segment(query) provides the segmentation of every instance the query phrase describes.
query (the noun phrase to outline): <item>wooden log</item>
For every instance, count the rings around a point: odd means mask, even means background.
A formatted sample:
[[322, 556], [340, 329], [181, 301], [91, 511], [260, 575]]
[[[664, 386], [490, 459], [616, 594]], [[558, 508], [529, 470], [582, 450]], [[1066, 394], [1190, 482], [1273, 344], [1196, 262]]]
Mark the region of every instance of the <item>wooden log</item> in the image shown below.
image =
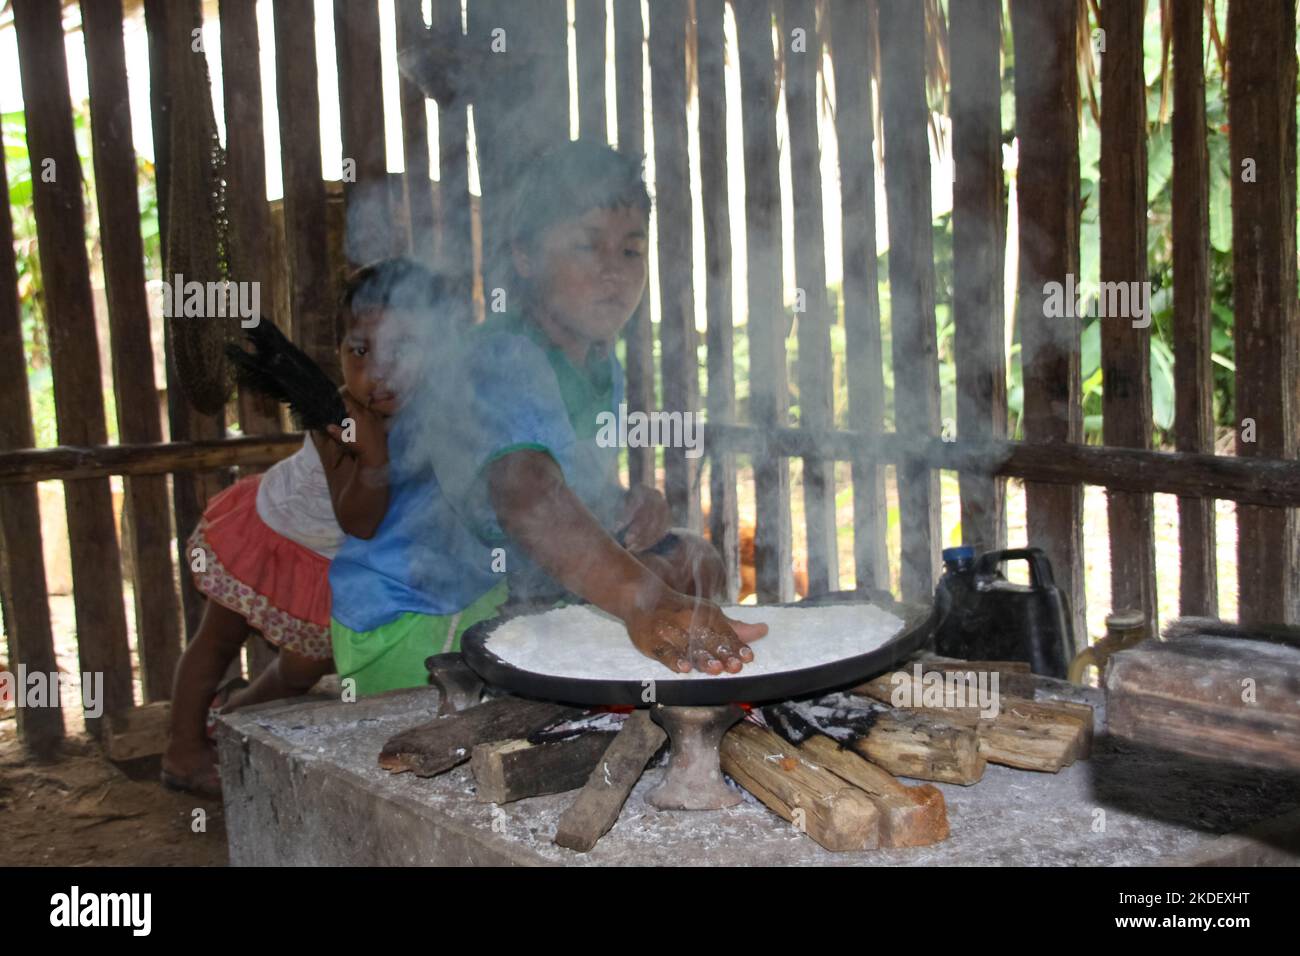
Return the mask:
[[815, 735], [799, 746], [799, 752], [811, 762], [824, 768], [864, 791], [879, 813], [879, 845], [883, 847], [925, 846], [945, 840], [949, 835], [946, 805], [941, 791], [929, 784], [907, 787], [886, 771], [821, 735]]
[[[414, 82], [403, 75], [399, 77], [399, 104], [401, 117], [404, 164], [404, 181], [409, 224], [408, 253], [413, 259], [432, 266], [435, 254], [435, 220], [434, 195], [430, 177], [430, 156], [425, 95]], [[425, 27], [420, 0], [397, 0], [395, 7], [397, 49], [404, 49]], [[375, 110], [382, 119], [382, 111]]]
[[[1049, 283], [1065, 284], [1079, 273], [1078, 77], [1075, 57], [1077, 20], [1076, 0], [1012, 0], [1011, 11], [1014, 41], [1016, 126], [1019, 139], [1018, 195], [1020, 230], [1020, 267], [1018, 321], [1021, 333], [1024, 392], [1023, 432], [1027, 441], [1056, 446], [1083, 441], [1080, 397], [1080, 323], [1077, 317], [1049, 314]], [[1028, 542], [1045, 550], [1072, 612], [1076, 652], [1086, 644], [1082, 549], [1082, 489], [1077, 485], [1061, 486], [1026, 482]]]
[[[928, 134], [929, 118], [925, 89], [925, 28], [923, 7], [909, 0], [879, 0], [882, 83], [881, 102], [886, 148], [885, 172], [890, 240], [889, 266], [896, 431], [909, 435], [935, 435], [939, 430], [939, 396]], [[905, 461], [897, 469], [902, 545], [900, 581], [903, 600], [928, 600], [934, 592], [938, 544], [941, 540], [939, 475], [922, 464]]]
[[170, 730], [170, 701], [159, 701], [128, 710], [110, 719], [104, 737], [104, 751], [109, 760], [116, 762], [161, 755], [165, 751]]
[[[344, 191], [347, 213], [344, 246], [349, 267], [359, 267], [395, 253], [400, 248], [393, 238], [386, 156], [380, 42], [380, 18], [376, 0], [334, 0], [333, 12], [340, 111], [341, 143], [344, 161], [356, 164], [351, 179], [344, 168]], [[425, 162], [427, 174], [428, 152], [426, 147]]]
[[[870, 12], [854, 0], [831, 0], [828, 8], [832, 25], [830, 33], [836, 101], [835, 125], [838, 142], [841, 185], [841, 225], [843, 249], [843, 292], [849, 419], [854, 429], [873, 436], [880, 434], [885, 413], [876, 239], [875, 166], [873, 152], [872, 42]], [[865, 454], [852, 459], [855, 575], [858, 588], [889, 588], [889, 570], [886, 541], [885, 469], [871, 457]]]
[[[977, 440], [1006, 438], [1007, 410], [1003, 280], [1006, 211], [1003, 196], [1001, 136], [1001, 3], [996, 0], [954, 0], [949, 7], [954, 174], [953, 197], [953, 285], [954, 355], [956, 359], [956, 434]], [[962, 541], [980, 553], [1006, 548], [1005, 480], [975, 471], [959, 474]]]
[[276, 84], [284, 191], [285, 231], [287, 235], [292, 339], [336, 381], [341, 381], [338, 354], [339, 331], [334, 308], [336, 277], [330, 274], [327, 240], [328, 228], [325, 191], [321, 167], [320, 117], [315, 42], [315, 15], [312, 0], [279, 0], [273, 6], [276, 59]]
[[976, 783], [982, 778], [986, 762], [980, 748], [978, 736], [973, 728], [959, 726], [920, 713], [877, 707], [874, 723], [866, 734], [850, 741], [850, 748], [894, 775], [918, 779], [969, 785]]
[[574, 19], [579, 130], [579, 138], [604, 142], [608, 140], [608, 129], [606, 99], [606, 0], [575, 0]]
[[[772, 6], [770, 0], [733, 0], [738, 35], [744, 158], [748, 319], [750, 362], [750, 419], [760, 431], [785, 426], [788, 422], [788, 394], [784, 342], [788, 329], [783, 311], [782, 232], [780, 209], [779, 158], [776, 130], [776, 83], [772, 36]], [[753, 456], [756, 511], [755, 536], [756, 593], [759, 603], [782, 602], [793, 600], [789, 468], [785, 459], [763, 452]]]
[[[1172, 4], [1173, 110], [1172, 122], [1173, 159], [1171, 214], [1174, 313], [1175, 445], [1179, 452], [1213, 453], [1215, 436], [1211, 332], [1212, 328], [1209, 226], [1209, 164], [1206, 126], [1203, 33], [1204, 11], [1195, 4]], [[1182, 615], [1217, 616], [1218, 592], [1215, 504], [1212, 498], [1181, 496], [1178, 503], [1180, 589], [1179, 608]]]
[[[258, 25], [255, 0], [223, 0], [220, 4], [221, 48], [224, 111], [227, 129], [225, 145], [230, 276], [235, 281], [258, 282], [263, 310], [262, 321], [275, 321], [282, 329], [288, 326], [288, 316], [277, 315], [271, 252], [271, 220], [266, 194], [265, 153]], [[239, 428], [244, 435], [275, 435], [284, 431], [280, 405], [269, 397], [240, 386], [238, 393]]]
[[588, 852], [616, 821], [624, 803], [650, 760], [666, 741], [666, 733], [652, 721], [647, 710], [638, 710], [629, 716], [592, 771], [586, 783], [575, 800], [560, 817], [554, 839], [555, 844], [580, 852]]
[[[1151, 304], [1147, 302], [1145, 314], [1139, 314], [1139, 303], [1131, 301], [1133, 289], [1147, 288], [1147, 219], [1146, 88], [1143, 70], [1144, 5], [1118, 0], [1102, 0], [1099, 23], [1107, 38], [1101, 65], [1102, 95], [1100, 177], [1100, 273], [1103, 290], [1109, 282], [1124, 290], [1123, 296], [1106, 296], [1099, 310], [1103, 392], [1103, 441], [1108, 446], [1151, 448], [1152, 421], [1150, 346]], [[1107, 495], [1113, 608], [1138, 608], [1153, 625], [1159, 619], [1156, 595], [1153, 504], [1151, 496], [1110, 490]]]
[[[8, 639], [8, 667], [26, 664], [29, 670], [48, 674], [58, 671], [50, 621], [37, 488], [31, 485], [0, 487], [0, 599], [3, 603], [5, 631]], [[17, 287], [16, 263], [7, 178], [4, 163], [0, 163], [0, 238], [0, 408], [23, 409], [31, 408]], [[45, 708], [16, 708], [19, 741], [32, 753], [43, 758], [55, 753], [64, 735], [62, 709], [57, 705]], [[34, 428], [29, 414], [0, 415], [0, 453], [35, 445]], [[0, 156], [5, 146], [0, 134]]]
[[594, 732], [551, 743], [532, 744], [522, 738], [475, 745], [471, 757], [471, 768], [475, 778], [478, 800], [500, 805], [524, 798], [573, 790], [583, 786], [617, 734]]
[[511, 697], [499, 697], [463, 711], [434, 720], [398, 734], [386, 742], [379, 758], [379, 765], [392, 773], [411, 772], [420, 777], [435, 776], [469, 760], [474, 746], [479, 743], [512, 739], [529, 734], [554, 720], [577, 715], [580, 711], [557, 704]]
[[[699, 414], [698, 349], [693, 288], [693, 223], [686, 109], [686, 0], [662, 0], [649, 6], [650, 19], [649, 44], [655, 154], [655, 197], [658, 237], [656, 245], [659, 287], [659, 322], [662, 393], [661, 408], [669, 412]], [[686, 458], [686, 447], [664, 447], [665, 495], [677, 525], [698, 529], [700, 524], [700, 496], [696, 475], [699, 459]]]
[[[447, 277], [453, 294], [466, 304], [466, 316], [473, 316], [475, 259], [475, 244], [472, 207], [469, 183], [468, 146], [468, 95], [457, 94], [449, 101], [438, 105], [439, 157], [437, 259], [440, 271]], [[455, 37], [463, 37], [461, 6], [457, 0], [436, 0], [433, 11], [433, 27]]]
[[[29, 0], [14, 7], [29, 156], [33, 173], [33, 206], [39, 243], [59, 439], [73, 444], [102, 445], [107, 441], [101, 372], [85, 241], [81, 170], [74, 134], [60, 4], [55, 0]], [[103, 674], [103, 714], [110, 717], [132, 706], [131, 660], [124, 612], [120, 555], [108, 480], [97, 478], [67, 482], [65, 491], [78, 637], [78, 655], [82, 671]], [[87, 729], [97, 737], [102, 731], [102, 718], [87, 717]]]
[[[88, 73], [94, 166], [110, 331], [114, 389], [119, 438], [122, 442], [148, 444], [162, 441], [152, 350], [145, 345], [151, 338], [137, 192], [136, 154], [132, 140], [121, 3], [110, 0], [102, 3], [81, 3]], [[128, 534], [133, 571], [133, 591], [139, 667], [145, 702], [169, 699], [181, 647], [179, 608], [171, 552], [171, 521], [166, 480], [161, 476], [138, 476], [126, 480]]]
[[[645, 30], [640, 0], [613, 0], [616, 84], [617, 143], [619, 151], [629, 156], [642, 157], [644, 153], [644, 61]], [[623, 332], [626, 345], [626, 396], [629, 413], [636, 411], [647, 413], [656, 409], [652, 330], [647, 292]], [[628, 448], [629, 484], [656, 485], [655, 448]]]
[[827, 770], [806, 760], [799, 748], [778, 737], [773, 731], [743, 720], [724, 736], [721, 747], [722, 769], [776, 814], [789, 821], [827, 850], [838, 852], [874, 849], [880, 845], [880, 812], [867, 795]]
[[[800, 426], [823, 431], [834, 427], [833, 376], [830, 331], [833, 321], [827, 296], [819, 131], [821, 114], [816, 81], [821, 68], [822, 50], [814, 0], [785, 0], [785, 34], [790, 37], [796, 29], [805, 32], [799, 49], [792, 40], [786, 58], [786, 108], [790, 130], [798, 351]], [[834, 462], [815, 456], [802, 459], [806, 537], [808, 592], [809, 597], [839, 589], [838, 552]]]
[[191, 442], [174, 442], [151, 445], [101, 445], [93, 447], [64, 447], [0, 452], [0, 486], [24, 484], [49, 480], [74, 480], [112, 475], [159, 475], [181, 472], [208, 471], [233, 467], [266, 466], [292, 454], [301, 446], [303, 438], [301, 432], [281, 435]]
[[[701, 194], [705, 246], [707, 339], [707, 414], [709, 422], [736, 420], [733, 344], [732, 254], [726, 128], [724, 0], [697, 0], [696, 16]], [[740, 587], [739, 525], [735, 455], [724, 451], [710, 458], [708, 531], [710, 540], [721, 553], [727, 573], [727, 598], [736, 601]]]
[[[1228, 48], [1232, 68], [1228, 93], [1232, 182], [1235, 395], [1236, 451], [1239, 457], [1292, 458], [1296, 457], [1297, 355], [1300, 344], [1296, 270], [1296, 5], [1285, 0], [1263, 0], [1252, 4], [1232, 3], [1228, 15]], [[1300, 529], [1294, 511], [1281, 512], [1242, 507], [1238, 511], [1239, 618], [1245, 623], [1296, 621], [1296, 602], [1300, 592]]]
[[1150, 641], [1113, 655], [1105, 675], [1107, 726], [1112, 735], [1184, 754], [1251, 767], [1300, 770], [1300, 651], [1298, 647], [1236, 637], [1186, 636], [1172, 641]]

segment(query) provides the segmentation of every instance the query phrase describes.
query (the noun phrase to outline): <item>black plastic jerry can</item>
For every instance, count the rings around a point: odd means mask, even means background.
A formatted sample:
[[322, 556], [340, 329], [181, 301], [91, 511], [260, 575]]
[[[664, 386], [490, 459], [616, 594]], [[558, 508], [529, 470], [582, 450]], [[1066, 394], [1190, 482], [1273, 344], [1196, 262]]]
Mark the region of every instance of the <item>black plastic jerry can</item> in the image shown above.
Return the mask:
[[[976, 560], [972, 547], [944, 549], [945, 572], [936, 588], [936, 603], [942, 617], [935, 636], [935, 650], [940, 655], [970, 660], [1028, 661], [1033, 673], [1065, 679], [1073, 651], [1072, 621], [1066, 596], [1055, 586], [1050, 562], [1041, 548], [1003, 550], [984, 554]], [[1031, 582], [1028, 587], [1008, 581], [1000, 572], [1001, 563], [1013, 560], [1028, 561]]]

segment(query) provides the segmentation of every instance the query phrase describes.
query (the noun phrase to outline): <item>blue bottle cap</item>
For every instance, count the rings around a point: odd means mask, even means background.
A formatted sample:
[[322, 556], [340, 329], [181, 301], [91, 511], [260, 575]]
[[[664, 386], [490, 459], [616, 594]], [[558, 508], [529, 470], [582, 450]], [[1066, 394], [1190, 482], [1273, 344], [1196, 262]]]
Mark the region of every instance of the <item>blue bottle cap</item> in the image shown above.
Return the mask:
[[975, 556], [974, 548], [969, 546], [959, 546], [957, 547], [947, 548], [942, 550], [942, 558], [944, 562], [973, 561]]

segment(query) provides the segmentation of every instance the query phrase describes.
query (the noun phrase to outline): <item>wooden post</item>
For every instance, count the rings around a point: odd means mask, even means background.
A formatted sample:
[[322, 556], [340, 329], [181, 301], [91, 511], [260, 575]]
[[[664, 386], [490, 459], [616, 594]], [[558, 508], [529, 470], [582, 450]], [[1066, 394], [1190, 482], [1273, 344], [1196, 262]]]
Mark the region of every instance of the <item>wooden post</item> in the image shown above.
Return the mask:
[[[24, 0], [13, 5], [33, 188], [33, 199], [45, 293], [45, 313], [55, 391], [58, 438], [64, 444], [95, 445], [107, 443], [101, 374], [85, 240], [81, 169], [74, 135], [60, 3], [56, 0]], [[124, 611], [120, 555], [108, 480], [97, 478], [65, 482], [67, 521], [70, 540], [80, 669], [103, 679], [102, 717], [86, 719], [87, 730], [98, 737], [104, 719], [128, 710], [133, 704], [130, 652]]]
[[[685, 76], [686, 0], [662, 0], [650, 6], [650, 62], [655, 150], [655, 197], [658, 235], [656, 247], [659, 287], [662, 408], [671, 413], [699, 414], [698, 347], [692, 277], [693, 266], [692, 203], [688, 152]], [[700, 496], [697, 481], [698, 459], [687, 458], [685, 447], [664, 447], [665, 493], [676, 524], [698, 529], [700, 522]]]
[[[727, 118], [724, 71], [725, 43], [724, 30], [725, 0], [696, 0], [700, 160], [706, 276], [707, 352], [707, 413], [709, 422], [736, 421], [733, 347], [732, 253], [728, 179], [729, 171], [726, 140]], [[710, 454], [710, 492], [709, 539], [721, 553], [727, 570], [727, 600], [736, 600], [740, 585], [736, 464], [734, 454], [721, 449]]]
[[338, 357], [339, 330], [336, 326], [333, 290], [336, 278], [330, 274], [326, 237], [328, 231], [325, 190], [321, 170], [320, 128], [315, 43], [315, 15], [311, 0], [276, 0], [273, 7], [276, 56], [276, 84], [284, 190], [285, 231], [288, 247], [293, 339], [334, 378], [341, 381]]
[[606, 93], [606, 0], [575, 0], [575, 35], [578, 99], [579, 137], [603, 142], [608, 140]]
[[[1049, 293], [1055, 289], [1057, 300], [1070, 298], [1060, 290], [1076, 287], [1079, 258], [1078, 81], [1075, 59], [1076, 3], [1072, 0], [1011, 0], [1015, 61], [1016, 124], [1019, 141], [1018, 193], [1020, 233], [1020, 268], [1018, 322], [1021, 331], [1024, 392], [1024, 436], [1033, 443], [1076, 443], [1082, 441], [1082, 412], [1080, 400], [1080, 324], [1069, 301], [1063, 316], [1050, 309]], [[1044, 548], [1052, 564], [1055, 580], [1071, 605], [1077, 650], [1087, 646], [1082, 557], [1082, 487], [1026, 482], [1028, 544]]]
[[[972, 440], [1005, 439], [1007, 427], [1006, 361], [1004, 345], [1003, 256], [1005, 229], [1001, 141], [1001, 4], [996, 0], [953, 0], [950, 6], [951, 105], [955, 169], [953, 223], [953, 308], [957, 387], [957, 433]], [[1006, 547], [1005, 480], [973, 471], [959, 474], [962, 542], [982, 552]]]
[[[1146, 1], [1102, 0], [1099, 22], [1106, 35], [1106, 51], [1101, 57], [1102, 97], [1100, 175], [1101, 278], [1104, 297], [1099, 312], [1103, 384], [1103, 435], [1105, 446], [1150, 448], [1152, 424], [1149, 326], [1152, 320], [1148, 295], [1145, 315], [1138, 314], [1142, 290], [1147, 290], [1147, 216], [1146, 89], [1143, 71], [1143, 27]], [[1113, 608], [1138, 608], [1158, 633], [1158, 604], [1156, 598], [1153, 509], [1151, 496], [1107, 491]], [[1105, 293], [1108, 282], [1125, 291], [1122, 296]], [[1117, 315], [1111, 315], [1112, 307], [1127, 302]]]
[[[640, 0], [613, 0], [615, 43], [617, 139], [619, 151], [630, 156], [639, 157], [644, 155], [644, 55], [645, 33]], [[626, 396], [629, 413], [637, 411], [647, 413], [656, 409], [652, 332], [647, 291], [635, 313], [624, 329], [626, 348]], [[653, 487], [656, 483], [655, 448], [628, 448], [629, 484], [643, 484]]]
[[[474, 288], [474, 245], [468, 159], [468, 96], [459, 92], [454, 101], [438, 105], [439, 156], [437, 262], [457, 295], [466, 303], [467, 315], [472, 315]], [[433, 10], [433, 26], [455, 36], [463, 36], [460, 0], [436, 0]]]
[[[940, 426], [928, 135], [929, 120], [925, 89], [925, 28], [923, 7], [909, 0], [880, 0], [880, 41], [883, 80], [881, 97], [885, 143], [886, 192], [890, 238], [889, 260], [896, 430], [910, 437], [935, 434]], [[936, 565], [936, 547], [940, 540], [938, 474], [921, 463], [903, 462], [897, 471], [902, 540], [900, 583], [903, 600], [929, 600], [933, 593]]]
[[[776, 81], [772, 39], [772, 0], [733, 0], [738, 36], [742, 98], [747, 256], [748, 331], [750, 346], [750, 418], [761, 430], [782, 427], [788, 423], [788, 395], [784, 346], [783, 279], [778, 146], [776, 132]], [[756, 491], [755, 567], [757, 599], [761, 603], [792, 601], [790, 490], [787, 461], [766, 450], [753, 457]]]
[[[399, 100], [403, 135], [404, 175], [409, 222], [409, 254], [416, 260], [428, 265], [434, 264], [435, 236], [434, 196], [430, 178], [430, 159], [425, 94], [412, 82], [402, 75], [399, 79]], [[420, 0], [397, 0], [395, 5], [397, 46], [400, 50], [425, 27]]]
[[[1204, 11], [1196, 4], [1171, 4], [1174, 92], [1173, 109], [1172, 244], [1174, 312], [1175, 440], [1179, 452], [1212, 453], [1214, 448], [1211, 292], [1209, 262], [1209, 164], [1206, 132], [1203, 28]], [[1218, 617], [1215, 504], [1212, 499], [1179, 497], [1180, 615]]]
[[[0, 488], [0, 596], [3, 600], [5, 629], [8, 637], [8, 666], [14, 674], [21, 663], [31, 672], [56, 673], [58, 668], [52, 639], [44, 565], [37, 487], [33, 482]], [[0, 452], [32, 447], [36, 443], [30, 415], [24, 412], [31, 407], [23, 342], [7, 178], [4, 163], [0, 162], [0, 389], [0, 408], [25, 410], [21, 414], [0, 415]], [[56, 701], [54, 706], [43, 708], [19, 707], [16, 711], [18, 735], [23, 745], [39, 757], [52, 755], [65, 735], [61, 707]]]
[[340, 107], [341, 141], [344, 163], [343, 176], [346, 216], [344, 251], [349, 267], [358, 267], [392, 254], [400, 244], [393, 240], [386, 157], [380, 43], [380, 21], [376, 0], [335, 0], [333, 12]]
[[[833, 321], [827, 297], [819, 131], [820, 114], [817, 83], [822, 54], [814, 0], [785, 0], [784, 43], [790, 44], [786, 56], [786, 104], [790, 133], [794, 226], [800, 427], [820, 432], [834, 428], [833, 383], [830, 331]], [[834, 462], [824, 458], [803, 458], [803, 486], [807, 543], [808, 597], [839, 589]], [[803, 31], [800, 40], [795, 40], [795, 30]]]
[[[831, 0], [829, 7], [836, 104], [835, 118], [841, 182], [841, 224], [843, 248], [843, 297], [850, 428], [871, 435], [879, 434], [883, 424], [884, 394], [876, 239], [875, 169], [873, 156], [874, 110], [871, 83], [871, 24], [868, 11], [854, 0]], [[885, 468], [865, 455], [852, 462], [854, 513], [855, 580], [857, 589], [888, 588], [890, 584], [886, 542]]]
[[[1231, 1], [1228, 14], [1229, 108], [1232, 183], [1237, 454], [1244, 457], [1294, 458], [1297, 448], [1295, 430], [1297, 330], [1296, 279], [1296, 10], [1289, 0]], [[1291, 622], [1297, 618], [1297, 550], [1300, 545], [1295, 511], [1281, 512], [1242, 505], [1238, 512], [1239, 619], [1244, 623]]]
[[[94, 166], [111, 337], [113, 371], [119, 438], [124, 443], [159, 443], [162, 437], [155, 381], [138, 204], [136, 156], [132, 138], [120, 1], [81, 3], [88, 71]], [[168, 699], [181, 647], [178, 606], [170, 548], [171, 526], [166, 479], [162, 476], [142, 476], [125, 479], [134, 571], [133, 590], [142, 686], [145, 702]]]

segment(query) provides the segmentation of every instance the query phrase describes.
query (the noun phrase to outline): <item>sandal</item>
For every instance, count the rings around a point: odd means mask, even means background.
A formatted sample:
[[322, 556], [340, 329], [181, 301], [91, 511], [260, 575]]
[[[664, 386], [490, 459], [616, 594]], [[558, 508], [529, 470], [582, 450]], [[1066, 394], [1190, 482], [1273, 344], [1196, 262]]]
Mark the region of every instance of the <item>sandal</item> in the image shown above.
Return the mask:
[[207, 770], [184, 776], [172, 773], [163, 768], [161, 772], [161, 782], [166, 789], [181, 792], [186, 792], [210, 799], [219, 800], [223, 797], [220, 777], [217, 766], [213, 766]]
[[209, 707], [205, 725], [205, 732], [208, 740], [215, 740], [216, 720], [233, 692], [249, 687], [249, 682], [240, 677], [232, 677], [219, 685]]

